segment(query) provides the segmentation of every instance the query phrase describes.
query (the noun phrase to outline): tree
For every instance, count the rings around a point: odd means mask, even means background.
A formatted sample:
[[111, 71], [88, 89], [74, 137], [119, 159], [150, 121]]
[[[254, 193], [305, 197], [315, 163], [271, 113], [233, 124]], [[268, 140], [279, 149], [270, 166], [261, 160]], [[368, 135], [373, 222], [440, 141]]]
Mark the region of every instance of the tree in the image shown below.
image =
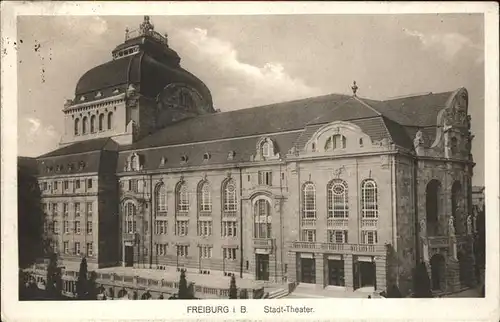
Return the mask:
[[414, 271], [413, 281], [414, 287], [413, 286], [414, 293], [414, 297], [419, 298], [432, 298], [431, 285], [426, 266], [424, 262], [420, 262], [416, 267]]
[[229, 299], [237, 299], [237, 291], [236, 282], [234, 274], [231, 277], [229, 291]]
[[401, 298], [403, 297], [397, 285], [393, 284], [388, 288], [387, 294], [387, 298]]
[[97, 275], [94, 270], [90, 272], [90, 277], [88, 281], [87, 288], [88, 296], [87, 294], [87, 299], [90, 300], [97, 300], [98, 290], [96, 283]]
[[178, 298], [181, 299], [191, 299], [188, 288], [187, 283], [185, 272], [185, 271], [183, 268], [181, 271], [179, 285]]
[[86, 258], [84, 257], [81, 262], [80, 264], [80, 268], [77, 283], [76, 285], [77, 299], [82, 300], [87, 299], [88, 297], [88, 285], [87, 274], [88, 274]]
[[47, 296], [51, 299], [57, 299], [61, 298], [61, 290], [62, 286], [61, 271], [58, 266], [57, 259], [57, 254], [51, 252], [49, 259], [49, 263], [47, 268], [46, 287], [46, 292]]
[[20, 268], [26, 268], [35, 263], [36, 259], [40, 258], [47, 254], [46, 252], [48, 245], [47, 236], [44, 236], [43, 228], [44, 224], [44, 214], [41, 205], [41, 194], [39, 185], [35, 176], [36, 172], [36, 159], [20, 157], [18, 160], [18, 255]]

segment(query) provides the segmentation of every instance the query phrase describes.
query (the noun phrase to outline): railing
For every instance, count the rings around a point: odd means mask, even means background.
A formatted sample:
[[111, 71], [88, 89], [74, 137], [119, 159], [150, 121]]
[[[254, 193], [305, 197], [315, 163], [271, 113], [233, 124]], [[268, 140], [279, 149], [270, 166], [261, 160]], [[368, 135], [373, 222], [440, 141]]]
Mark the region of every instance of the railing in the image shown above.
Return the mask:
[[301, 220], [301, 227], [307, 227], [316, 226], [316, 218], [311, 218], [313, 219], [308, 218], [304, 218], [302, 219]]
[[257, 239], [253, 239], [253, 247], [256, 248], [273, 248], [273, 239], [269, 238], [255, 238]]
[[212, 214], [212, 212], [210, 211], [200, 211], [199, 214], [200, 217], [210, 217]]
[[361, 224], [362, 228], [369, 227], [376, 227], [377, 225], [378, 220], [376, 219], [370, 219], [364, 218], [361, 220]]
[[327, 221], [327, 225], [329, 228], [332, 227], [347, 227], [348, 225], [348, 219], [330, 218], [328, 218]]
[[434, 248], [439, 247], [437, 248], [445, 247], [449, 247], [449, 243], [450, 241], [449, 237], [445, 236], [433, 236], [427, 238], [429, 246], [429, 247]]
[[223, 217], [235, 217], [237, 216], [237, 212], [235, 211], [224, 211], [223, 213]]
[[344, 244], [328, 243], [310, 242], [296, 241], [291, 243], [292, 249], [298, 250], [302, 250], [311, 251], [309, 250], [326, 251], [340, 253], [351, 254], [380, 253], [385, 252], [385, 245], [359, 244]]

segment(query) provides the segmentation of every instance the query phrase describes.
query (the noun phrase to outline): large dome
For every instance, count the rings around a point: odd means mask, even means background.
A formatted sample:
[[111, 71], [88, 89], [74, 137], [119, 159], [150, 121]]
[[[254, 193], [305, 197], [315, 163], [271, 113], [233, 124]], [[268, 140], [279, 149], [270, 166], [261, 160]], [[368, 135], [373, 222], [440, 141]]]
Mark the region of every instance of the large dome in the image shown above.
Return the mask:
[[210, 92], [206, 85], [194, 75], [183, 69], [180, 65], [180, 58], [176, 52], [168, 47], [167, 38], [155, 32], [150, 25], [148, 30], [149, 18], [143, 22], [137, 36], [131, 38], [127, 35], [134, 33], [127, 30], [126, 41], [115, 48], [112, 52], [114, 59], [108, 62], [90, 69], [78, 81], [75, 91], [75, 103], [86, 102], [122, 93], [130, 84], [134, 84], [140, 94], [155, 99], [168, 84], [178, 83], [188, 85], [200, 93], [208, 104], [212, 107], [212, 100]]

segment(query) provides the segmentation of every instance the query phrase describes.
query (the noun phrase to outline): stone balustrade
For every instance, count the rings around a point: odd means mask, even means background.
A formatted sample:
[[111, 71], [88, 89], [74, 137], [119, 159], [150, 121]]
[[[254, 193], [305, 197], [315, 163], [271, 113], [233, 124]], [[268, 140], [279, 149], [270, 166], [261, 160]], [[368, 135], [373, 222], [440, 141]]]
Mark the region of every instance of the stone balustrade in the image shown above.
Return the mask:
[[291, 248], [297, 251], [314, 252], [325, 252], [347, 254], [381, 254], [386, 252], [386, 248], [385, 245], [361, 244], [346, 244], [326, 243], [314, 242], [296, 241], [291, 243]]

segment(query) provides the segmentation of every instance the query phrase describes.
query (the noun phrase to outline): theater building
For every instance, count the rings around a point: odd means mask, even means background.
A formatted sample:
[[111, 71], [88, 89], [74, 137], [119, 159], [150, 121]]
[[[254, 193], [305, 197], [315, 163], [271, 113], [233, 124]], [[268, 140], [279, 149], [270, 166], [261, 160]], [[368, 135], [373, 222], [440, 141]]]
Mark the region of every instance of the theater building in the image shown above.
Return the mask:
[[468, 216], [471, 212], [471, 179], [473, 166], [467, 91], [463, 88], [443, 93], [429, 93], [381, 101], [358, 97], [356, 83], [348, 95], [334, 94], [228, 112], [215, 111], [209, 89], [200, 80], [180, 66], [180, 57], [169, 47], [166, 36], [158, 34], [147, 16], [137, 31], [127, 31], [125, 41], [112, 50], [112, 60], [88, 71], [78, 81], [73, 99], [66, 102], [64, 109], [65, 129], [60, 148], [38, 158], [38, 173], [48, 217], [53, 219], [57, 248], [63, 260], [78, 261], [83, 254], [94, 267], [125, 266], [162, 269], [176, 267], [204, 274], [235, 274], [261, 280], [309, 283], [323, 287], [331, 285], [352, 289], [368, 286], [383, 290], [390, 284], [397, 284], [404, 294], [410, 290], [412, 270], [418, 261], [426, 261], [435, 291], [446, 291], [473, 283], [468, 274], [474, 259], [469, 245]]

